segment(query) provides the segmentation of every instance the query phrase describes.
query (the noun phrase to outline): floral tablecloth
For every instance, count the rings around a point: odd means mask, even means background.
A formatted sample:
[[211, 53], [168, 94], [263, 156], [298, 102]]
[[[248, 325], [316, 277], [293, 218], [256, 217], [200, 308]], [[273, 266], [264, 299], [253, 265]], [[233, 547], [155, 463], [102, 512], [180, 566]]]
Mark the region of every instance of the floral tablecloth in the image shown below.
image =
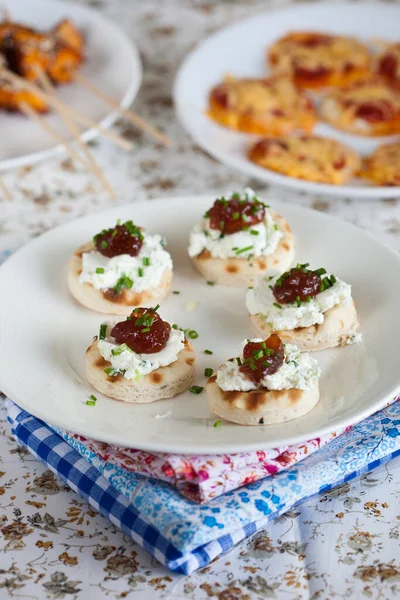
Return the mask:
[[[106, 598], [216, 600], [369, 598], [400, 598], [400, 458], [357, 480], [348, 483], [290, 512], [225, 557], [186, 579], [170, 574], [66, 488], [10, 438], [4, 414], [0, 415], [0, 598]], [[249, 185], [270, 199], [279, 198], [340, 216], [369, 230], [396, 249], [400, 249], [400, 199], [371, 202], [310, 196], [262, 185], [220, 165], [195, 146], [174, 120], [171, 91], [174, 74], [184, 55], [201, 39], [216, 29], [237, 19], [286, 4], [284, 0], [265, 1], [171, 0], [82, 0], [116, 20], [137, 43], [141, 51], [145, 74], [135, 108], [176, 141], [174, 150], [165, 150], [125, 123], [117, 125], [119, 132], [136, 145], [130, 156], [104, 141], [95, 142], [92, 148], [119, 195], [117, 202], [122, 203], [175, 194], [217, 192]], [[13, 191], [13, 202], [0, 200], [0, 253], [12, 251], [33, 237], [62, 222], [109, 206], [113, 203], [91, 178], [68, 160], [63, 159], [6, 174], [5, 181]]]

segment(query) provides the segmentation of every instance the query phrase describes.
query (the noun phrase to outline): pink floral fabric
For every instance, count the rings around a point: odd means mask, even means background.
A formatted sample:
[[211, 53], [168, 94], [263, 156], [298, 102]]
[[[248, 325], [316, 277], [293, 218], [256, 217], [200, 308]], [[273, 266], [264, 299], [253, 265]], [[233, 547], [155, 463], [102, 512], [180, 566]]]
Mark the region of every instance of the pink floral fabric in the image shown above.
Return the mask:
[[328, 443], [343, 431], [340, 431], [299, 444], [261, 451], [231, 454], [215, 455], [185, 455], [162, 453], [151, 453], [144, 451], [121, 447], [87, 439], [73, 434], [69, 434], [76, 438], [106, 461], [134, 473], [165, 481], [176, 487], [184, 496], [193, 501], [200, 503], [205, 502], [234, 489], [277, 473], [297, 463]]

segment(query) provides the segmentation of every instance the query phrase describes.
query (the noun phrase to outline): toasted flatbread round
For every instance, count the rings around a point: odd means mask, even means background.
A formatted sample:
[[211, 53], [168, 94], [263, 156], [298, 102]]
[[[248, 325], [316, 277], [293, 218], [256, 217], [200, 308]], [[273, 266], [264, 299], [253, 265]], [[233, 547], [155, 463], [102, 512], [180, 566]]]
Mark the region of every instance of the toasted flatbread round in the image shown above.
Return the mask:
[[105, 360], [98, 350], [97, 336], [86, 351], [86, 372], [88, 380], [96, 390], [114, 399], [134, 403], [148, 403], [161, 399], [170, 398], [184, 391], [189, 386], [193, 379], [195, 371], [195, 352], [193, 346], [185, 339], [185, 346], [179, 353], [176, 361], [165, 367], [161, 367], [145, 376], [141, 381], [128, 380], [121, 375], [110, 376], [105, 373], [104, 369], [112, 366], [110, 362]]
[[360, 173], [361, 176], [372, 181], [378, 185], [389, 186], [400, 186], [400, 141], [380, 146], [369, 156], [364, 159], [363, 169]]
[[318, 385], [309, 390], [291, 389], [287, 390], [271, 391], [263, 388], [247, 392], [237, 391], [223, 391], [216, 382], [216, 375], [212, 375], [206, 385], [209, 409], [220, 417], [232, 422], [244, 425], [265, 425], [283, 422], [302, 416], [311, 410], [317, 403], [319, 399], [319, 390]]
[[368, 75], [370, 67], [370, 55], [367, 47], [354, 38], [311, 31], [293, 31], [280, 38], [268, 48], [267, 55], [268, 64], [273, 73], [279, 73], [291, 76], [298, 87], [309, 89], [316, 89], [331, 86], [343, 86], [351, 82], [359, 80]]
[[216, 86], [210, 91], [208, 116], [224, 126], [232, 129], [250, 133], [272, 135], [284, 135], [298, 131], [311, 132], [316, 122], [316, 114], [313, 106], [309, 98], [295, 86], [290, 77], [284, 76], [273, 76], [268, 78], [258, 79], [243, 78], [239, 80], [229, 76], [221, 83]]
[[299, 137], [287, 136], [279, 139], [273, 138], [264, 138], [251, 145], [248, 151], [248, 159], [263, 168], [278, 172], [288, 176], [315, 182], [341, 185], [354, 176], [360, 167], [360, 159], [355, 151], [343, 144], [333, 139], [318, 136], [304, 135]]
[[367, 136], [378, 136], [395, 134], [400, 132], [400, 90], [396, 90], [380, 78], [371, 78], [364, 81], [355, 83], [345, 88], [336, 90], [326, 95], [321, 104], [321, 117], [330, 124], [347, 132]]
[[288, 269], [294, 257], [294, 244], [293, 235], [290, 226], [284, 218], [273, 211], [272, 216], [276, 224], [283, 235], [274, 253], [267, 255], [253, 258], [249, 260], [245, 258], [233, 258], [223, 259], [213, 257], [208, 250], [204, 250], [198, 255], [192, 258], [192, 260], [197, 270], [208, 280], [223, 285], [235, 287], [247, 287], [254, 284], [258, 277], [269, 272], [282, 272]]
[[359, 326], [356, 309], [353, 301], [347, 304], [339, 304], [333, 307], [324, 313], [324, 322], [318, 326], [318, 324], [307, 327], [302, 327], [290, 330], [273, 331], [268, 324], [258, 315], [250, 315], [250, 319], [255, 333], [264, 339], [274, 332], [281, 338], [283, 343], [293, 343], [303, 352], [320, 350], [333, 347], [346, 345], [350, 335], [354, 333]]
[[153, 306], [161, 302], [168, 294], [171, 288], [172, 276], [172, 269], [166, 270], [158, 286], [154, 288], [140, 292], [130, 289], [123, 288], [118, 295], [113, 289], [105, 290], [98, 290], [89, 283], [81, 283], [79, 279], [82, 269], [82, 254], [96, 249], [91, 241], [78, 248], [70, 259], [68, 265], [68, 285], [71, 293], [77, 301], [88, 308], [101, 313], [113, 314], [122, 316], [129, 315], [135, 307], [141, 306], [148, 307]]

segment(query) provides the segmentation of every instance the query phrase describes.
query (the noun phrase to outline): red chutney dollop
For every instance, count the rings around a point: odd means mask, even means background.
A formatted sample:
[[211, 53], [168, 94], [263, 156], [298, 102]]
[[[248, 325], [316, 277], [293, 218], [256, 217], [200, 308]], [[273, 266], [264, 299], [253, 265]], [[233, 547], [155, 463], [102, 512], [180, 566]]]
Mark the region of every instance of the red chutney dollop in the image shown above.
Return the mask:
[[255, 197], [251, 200], [241, 198], [240, 194], [233, 194], [230, 199], [221, 198], [216, 200], [212, 208], [204, 215], [210, 219], [210, 225], [211, 229], [218, 230], [225, 234], [231, 234], [236, 233], [264, 221], [266, 205]]
[[141, 229], [135, 226], [133, 222], [130, 220], [122, 224], [118, 224], [113, 228], [105, 230], [94, 236], [93, 240], [97, 251], [103, 255], [110, 258], [120, 255], [125, 254], [132, 256], [137, 256], [142, 246], [144, 237]]
[[238, 368], [245, 376], [254, 382], [258, 383], [267, 376], [275, 373], [282, 365], [284, 361], [284, 349], [283, 344], [278, 335], [272, 334], [267, 340], [260, 342], [248, 342], [244, 348], [243, 353], [243, 364]]
[[308, 264], [298, 264], [298, 265], [281, 275], [276, 282], [272, 289], [274, 296], [278, 302], [282, 304], [294, 302], [305, 302], [310, 301], [311, 297], [315, 296], [327, 287], [331, 287], [336, 280], [332, 275], [333, 280], [326, 277], [323, 281], [320, 276], [327, 272], [324, 268], [313, 271], [307, 269]]
[[166, 345], [169, 339], [171, 327], [169, 323], [163, 321], [157, 312], [158, 306], [154, 308], [136, 308], [126, 320], [116, 324], [111, 331], [111, 336], [115, 339], [118, 344], [125, 344], [136, 353], [141, 354], [152, 354], [161, 351]]

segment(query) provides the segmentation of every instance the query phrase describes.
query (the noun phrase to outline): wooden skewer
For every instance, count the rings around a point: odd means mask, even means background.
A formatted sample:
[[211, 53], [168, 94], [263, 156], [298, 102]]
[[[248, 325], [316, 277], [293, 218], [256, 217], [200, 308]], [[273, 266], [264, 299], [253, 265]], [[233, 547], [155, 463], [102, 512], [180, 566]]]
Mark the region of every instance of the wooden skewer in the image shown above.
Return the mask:
[[82, 164], [86, 169], [87, 165], [83, 158], [77, 153], [67, 139], [66, 139], [41, 116], [25, 102], [19, 103], [19, 108], [23, 114], [36, 122], [52, 137], [59, 143], [63, 145], [69, 153], [73, 159]]
[[0, 189], [6, 200], [12, 200], [12, 196], [11, 193], [1, 177], [0, 178]]
[[52, 96], [56, 101], [56, 110], [62, 119], [89, 163], [89, 167], [92, 172], [101, 182], [110, 195], [112, 199], [116, 199], [116, 194], [108, 180], [105, 176], [99, 165], [88, 149], [85, 143], [81, 140], [79, 128], [77, 126], [65, 110], [63, 105], [57, 98], [54, 87], [46, 73], [39, 66], [36, 70], [39, 80], [48, 94]]
[[112, 108], [122, 113], [125, 118], [139, 128], [147, 132], [166, 146], [171, 146], [172, 144], [171, 140], [134, 112], [124, 108], [114, 99], [106, 94], [98, 88], [83, 75], [77, 72], [73, 78], [94, 95], [101, 99]]
[[[133, 147], [132, 143], [124, 139], [117, 134], [104, 128], [99, 124], [86, 117], [75, 110], [63, 104], [65, 111], [76, 121], [87, 127], [94, 128], [111, 141], [125, 150], [130, 151]], [[0, 69], [0, 75], [13, 82], [27, 89], [33, 93], [38, 95], [49, 103], [53, 107], [55, 107], [55, 102], [54, 98], [47, 94], [38, 86], [34, 83], [25, 79], [6, 69]]]

